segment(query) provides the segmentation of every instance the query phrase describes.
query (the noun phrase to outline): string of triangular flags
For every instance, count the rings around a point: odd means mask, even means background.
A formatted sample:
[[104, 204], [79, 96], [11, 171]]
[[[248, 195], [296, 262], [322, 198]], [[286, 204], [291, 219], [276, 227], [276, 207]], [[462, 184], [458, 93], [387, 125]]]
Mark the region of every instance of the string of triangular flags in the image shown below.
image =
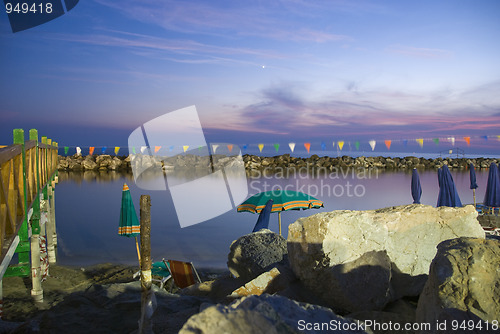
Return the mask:
[[[370, 140], [367, 142], [373, 152], [379, 142], [383, 142], [388, 151], [393, 143], [402, 143], [405, 148], [409, 143], [416, 142], [422, 149], [425, 142], [432, 141], [437, 146], [444, 142], [450, 143], [453, 147], [457, 141], [464, 141], [469, 147], [471, 144], [471, 139], [481, 139], [483, 140], [496, 139], [500, 142], [500, 135], [493, 136], [466, 136], [458, 138], [451, 136], [446, 137], [424, 138], [402, 139]], [[360, 150], [361, 140], [351, 141], [339, 140], [328, 143], [322, 141], [318, 144], [323, 152], [329, 149], [342, 151], [346, 143], [349, 147], [349, 150], [352, 150], [351, 142], [353, 143], [356, 150]], [[162, 150], [174, 151], [175, 146], [155, 146], [151, 148], [144, 146], [139, 147], [137, 151], [135, 147], [130, 148], [132, 154], [137, 154], [138, 151], [146, 155], [151, 149], [155, 154]], [[265, 147], [271, 146], [278, 153], [282, 146], [278, 143], [268, 144], [270, 143], [260, 143], [256, 144], [247, 144], [239, 145], [242, 149], [243, 153], [248, 150], [250, 146], [257, 146], [261, 154]], [[82, 148], [75, 146], [63, 146], [64, 154], [68, 155], [70, 148], [75, 148], [77, 154], [82, 154]], [[319, 143], [304, 142], [303, 146], [309, 154], [312, 147]], [[298, 145], [294, 141], [287, 144], [289, 149], [293, 153]], [[221, 149], [221, 144], [211, 144], [212, 153], [215, 154], [220, 147]], [[88, 148], [88, 155], [94, 155], [96, 147], [92, 146]], [[232, 152], [234, 144], [226, 144], [225, 146], [229, 152]], [[114, 146], [114, 154], [118, 155], [122, 147]], [[109, 151], [106, 145], [101, 148], [101, 154], [105, 154]], [[182, 149], [184, 153], [188, 151], [191, 146], [183, 144]], [[197, 149], [202, 150], [201, 146]]]

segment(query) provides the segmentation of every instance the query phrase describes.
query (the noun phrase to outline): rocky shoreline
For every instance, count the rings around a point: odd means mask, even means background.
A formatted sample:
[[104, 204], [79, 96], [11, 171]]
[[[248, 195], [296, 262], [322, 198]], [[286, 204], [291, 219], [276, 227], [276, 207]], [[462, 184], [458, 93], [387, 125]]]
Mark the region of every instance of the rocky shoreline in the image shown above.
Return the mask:
[[[466, 332], [463, 326], [475, 333], [495, 333], [499, 330], [500, 296], [500, 240], [486, 237], [477, 219], [477, 213], [472, 206], [456, 208], [407, 205], [376, 210], [360, 211], [344, 210], [320, 213], [299, 219], [289, 227], [288, 239], [266, 229], [239, 237], [229, 246], [227, 271], [201, 273], [202, 282], [172, 293], [153, 285], [157, 307], [152, 317], [153, 333], [209, 334], [224, 333], [322, 333], [330, 331], [341, 333], [403, 333], [414, 334]], [[45, 299], [44, 304], [36, 305], [31, 301], [29, 283], [18, 277], [4, 279], [4, 321], [0, 321], [0, 333], [136, 333], [140, 316], [141, 294], [140, 282], [132, 279], [135, 268], [105, 264], [92, 268], [77, 268], [51, 267], [49, 276], [43, 286]]]
[[[498, 163], [500, 159], [484, 158], [443, 158], [429, 159], [410, 156], [403, 158], [392, 158], [379, 156], [375, 157], [358, 157], [354, 158], [349, 156], [332, 157], [313, 155], [307, 158], [293, 157], [287, 154], [271, 157], [263, 157], [245, 154], [243, 158], [245, 169], [248, 173], [265, 170], [269, 171], [298, 170], [306, 168], [311, 171], [327, 173], [342, 168], [371, 168], [393, 170], [407, 170], [415, 168], [421, 170], [438, 169], [446, 163], [450, 169], [467, 170], [471, 162], [476, 169], [487, 169], [492, 162]], [[129, 156], [91, 155], [85, 156], [59, 156], [58, 169], [69, 171], [131, 171], [131, 160]], [[212, 158], [188, 154], [158, 159], [151, 162], [151, 166], [161, 167], [166, 171], [173, 171], [181, 169], [208, 169], [212, 164], [216, 167], [225, 163], [230, 159], [222, 155], [213, 155]]]

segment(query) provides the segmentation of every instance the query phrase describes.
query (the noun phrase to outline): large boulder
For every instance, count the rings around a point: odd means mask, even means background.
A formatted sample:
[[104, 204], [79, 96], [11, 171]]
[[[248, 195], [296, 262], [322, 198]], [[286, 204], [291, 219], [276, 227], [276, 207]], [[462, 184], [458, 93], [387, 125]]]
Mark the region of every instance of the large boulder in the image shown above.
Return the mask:
[[268, 271], [278, 264], [283, 264], [287, 262], [287, 242], [283, 237], [267, 229], [261, 230], [241, 237], [233, 242], [230, 247], [230, 251], [227, 264], [230, 271], [234, 276], [246, 282], [252, 280], [263, 273]]
[[296, 302], [280, 296], [261, 295], [245, 297], [226, 306], [220, 304], [206, 308], [200, 313], [193, 316], [187, 321], [178, 334], [183, 334], [250, 333], [267, 333], [271, 334], [286, 333], [316, 333], [332, 331], [336, 333], [372, 333], [363, 329], [363, 323], [338, 316], [329, 309], [320, 306]]
[[[454, 321], [459, 324], [465, 324], [471, 319], [476, 324], [480, 321], [498, 324], [500, 313], [500, 242], [495, 240], [468, 238], [460, 238], [445, 241], [439, 244], [436, 256], [431, 264], [429, 278], [419, 299], [416, 316], [416, 322], [434, 324]], [[435, 327], [431, 332], [438, 332]]]
[[[393, 291], [391, 293], [394, 300], [406, 295], [418, 295], [422, 290], [430, 264], [436, 253], [436, 246], [442, 241], [463, 236], [484, 238], [484, 231], [476, 219], [477, 213], [473, 206], [458, 208], [441, 207], [437, 208], [425, 205], [409, 205], [369, 211], [337, 211], [320, 213], [298, 220], [289, 226], [288, 241], [288, 253], [290, 264], [296, 276], [303, 281], [305, 285], [313, 291], [332, 307], [346, 307], [334, 304], [339, 301], [324, 292], [324, 288], [317, 280], [325, 277], [332, 278], [332, 272], [337, 272], [337, 285], [342, 286], [342, 275], [349, 277], [351, 288], [355, 288], [355, 282], [359, 283], [358, 290], [368, 291], [364, 282], [367, 271], [356, 268], [356, 261], [369, 252], [386, 252], [391, 264], [391, 275], [378, 275], [379, 279], [390, 279]], [[387, 295], [387, 282], [379, 282], [382, 288], [377, 296]], [[359, 305], [353, 309], [351, 305], [346, 311], [354, 312], [368, 309]], [[339, 265], [348, 266], [350, 271], [329, 269]], [[360, 276], [354, 281], [357, 272]], [[358, 264], [362, 266], [363, 260]]]

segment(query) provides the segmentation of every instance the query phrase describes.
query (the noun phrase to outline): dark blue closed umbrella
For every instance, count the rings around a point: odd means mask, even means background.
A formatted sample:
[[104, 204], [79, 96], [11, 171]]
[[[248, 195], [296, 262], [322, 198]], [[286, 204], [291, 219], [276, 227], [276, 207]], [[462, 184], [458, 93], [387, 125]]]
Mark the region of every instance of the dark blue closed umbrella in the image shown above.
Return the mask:
[[412, 172], [411, 188], [411, 192], [414, 202], [412, 203], [416, 204], [420, 204], [420, 200], [422, 192], [421, 185], [418, 172], [417, 171], [415, 167]]
[[267, 229], [269, 225], [270, 215], [272, 208], [273, 204], [273, 200], [271, 199], [269, 200], [268, 200], [265, 206], [260, 213], [258, 219], [254, 228], [252, 232], [256, 232], [262, 229]]
[[446, 164], [438, 171], [438, 180], [440, 189], [438, 197], [437, 206], [460, 207], [462, 206], [462, 204], [457, 191], [454, 183], [453, 178]]
[[483, 201], [485, 206], [494, 207], [500, 207], [500, 183], [498, 167], [495, 163], [491, 163], [488, 178], [485, 196]]
[[477, 190], [478, 186], [476, 182], [476, 178], [475, 169], [473, 163], [470, 163], [469, 170], [470, 168], [470, 189], [474, 190], [473, 191], [473, 195], [474, 205], [476, 208], [476, 203], [475, 190], [476, 188]]

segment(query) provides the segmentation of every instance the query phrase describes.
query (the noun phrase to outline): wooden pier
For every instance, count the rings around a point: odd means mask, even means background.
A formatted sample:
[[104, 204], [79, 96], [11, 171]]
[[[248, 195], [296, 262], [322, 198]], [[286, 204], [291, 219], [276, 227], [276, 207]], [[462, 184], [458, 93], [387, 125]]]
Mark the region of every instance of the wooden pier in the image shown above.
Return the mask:
[[[42, 279], [48, 274], [48, 263], [56, 263], [56, 255], [57, 237], [55, 225], [55, 198], [54, 189], [57, 182], [58, 144], [47, 137], [42, 137], [39, 143], [37, 130], [29, 130], [29, 139], [25, 141], [24, 131], [16, 128], [13, 132], [13, 145], [0, 148], [0, 279], [9, 276], [31, 276], [32, 282], [31, 294], [36, 302], [43, 301]], [[2, 289], [0, 280], [0, 304], [2, 297]]]

